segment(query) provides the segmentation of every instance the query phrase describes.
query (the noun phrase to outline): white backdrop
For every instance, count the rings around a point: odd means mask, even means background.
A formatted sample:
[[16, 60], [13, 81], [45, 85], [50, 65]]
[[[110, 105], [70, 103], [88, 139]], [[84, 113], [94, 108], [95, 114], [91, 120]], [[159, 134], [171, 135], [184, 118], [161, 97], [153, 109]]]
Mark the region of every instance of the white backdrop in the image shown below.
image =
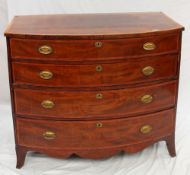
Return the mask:
[[[130, 0], [0, 0], [0, 83], [0, 154], [0, 175], [19, 175], [17, 174], [26, 175], [51, 175], [49, 174], [58, 175], [111, 175], [183, 175], [190, 175], [190, 138], [189, 134], [190, 130], [190, 67], [190, 0]], [[14, 149], [13, 131], [12, 124], [10, 107], [7, 64], [5, 39], [3, 33], [5, 27], [14, 15], [39, 14], [68, 13], [85, 13], [130, 12], [133, 11], [162, 11], [178, 22], [185, 26], [185, 31], [183, 34], [183, 38], [180, 87], [178, 107], [176, 133], [176, 140], [177, 158], [170, 158], [167, 152], [164, 141], [150, 147], [139, 153], [130, 155], [118, 155], [106, 160], [97, 161], [80, 159], [64, 160], [51, 158], [43, 155], [28, 154], [25, 165], [21, 170], [15, 170], [15, 163], [16, 159]]]

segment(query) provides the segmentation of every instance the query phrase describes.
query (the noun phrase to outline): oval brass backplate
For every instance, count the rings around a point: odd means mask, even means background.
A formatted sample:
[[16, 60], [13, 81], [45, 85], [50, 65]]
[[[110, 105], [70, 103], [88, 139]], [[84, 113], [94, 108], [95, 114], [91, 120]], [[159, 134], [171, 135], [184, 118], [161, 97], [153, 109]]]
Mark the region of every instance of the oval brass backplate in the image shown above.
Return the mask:
[[49, 100], [44, 100], [43, 102], [42, 100], [42, 104], [41, 102], [42, 107], [46, 109], [50, 109], [54, 107], [54, 105], [55, 105], [53, 101]]
[[153, 97], [151, 95], [147, 94], [141, 97], [141, 102], [147, 104], [152, 102], [153, 101]]
[[99, 128], [100, 128], [104, 125], [100, 122], [98, 122], [97, 124], [96, 122], [96, 127]]
[[146, 44], [145, 42], [143, 46], [144, 50], [150, 51], [156, 49], [156, 45], [152, 42], [147, 42]]
[[42, 79], [47, 80], [51, 79], [53, 77], [53, 73], [49, 71], [41, 71], [40, 74], [39, 74]]
[[101, 65], [97, 65], [96, 68], [97, 73], [98, 72], [102, 72], [103, 71], [103, 67]]
[[52, 47], [47, 45], [42, 45], [44, 46], [40, 46], [38, 50], [39, 52], [40, 53], [46, 55], [51, 54], [53, 51]]
[[142, 73], [146, 76], [152, 75], [154, 72], [154, 68], [150, 66], [147, 66], [142, 69]]
[[151, 125], [146, 125], [142, 126], [140, 130], [142, 132], [140, 133], [146, 134], [151, 132], [153, 128], [152, 127]]
[[47, 131], [43, 133], [43, 135], [44, 139], [49, 140], [55, 139], [56, 135], [54, 132], [50, 131]]
[[103, 98], [103, 94], [99, 93], [97, 94], [96, 95], [96, 99], [102, 99]]
[[103, 43], [99, 41], [95, 42], [95, 47], [98, 48], [102, 47], [103, 45]]

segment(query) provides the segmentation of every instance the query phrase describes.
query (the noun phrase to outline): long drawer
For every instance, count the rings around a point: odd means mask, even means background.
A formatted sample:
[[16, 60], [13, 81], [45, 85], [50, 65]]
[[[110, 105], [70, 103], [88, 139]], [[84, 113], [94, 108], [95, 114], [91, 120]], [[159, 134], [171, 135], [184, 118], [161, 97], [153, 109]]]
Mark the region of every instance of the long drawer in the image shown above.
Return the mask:
[[99, 148], [104, 149], [110, 147], [115, 147], [127, 145], [134, 144], [145, 141], [151, 139], [157, 139], [171, 134], [173, 130], [174, 126], [175, 113], [174, 109], [161, 112], [132, 118], [117, 119], [111, 120], [89, 121], [72, 121], [74, 122], [60, 121], [37, 120], [18, 118], [16, 120], [17, 136], [17, 140], [20, 145], [32, 147], [42, 147], [48, 149], [67, 149], [71, 150], [88, 149], [97, 149]]
[[26, 117], [28, 115], [37, 118], [40, 116], [47, 118], [79, 119], [82, 118], [86, 119], [95, 118], [116, 118], [123, 115], [127, 116], [139, 114], [148, 112], [152, 112], [157, 111], [171, 107], [175, 106], [175, 97], [177, 89], [177, 81], [171, 81], [165, 83], [152, 85], [141, 87], [135, 87], [126, 89], [110, 90], [88, 91], [70, 91], [46, 89], [47, 90], [38, 90], [15, 88], [14, 92], [15, 96], [15, 107], [17, 115], [22, 115]]
[[78, 86], [82, 87], [89, 86], [109, 86], [114, 85], [129, 84], [159, 80], [167, 79], [176, 77], [177, 73], [178, 55], [175, 54], [171, 55], [157, 56], [154, 57], [136, 58], [117, 63], [97, 64], [70, 65], [50, 64], [40, 64], [17, 62], [12, 62], [13, 72], [13, 80], [15, 85], [20, 85], [24, 84], [38, 86], [63, 86], [74, 87]]
[[45, 60], [43, 61], [52, 60], [74, 61], [97, 60], [106, 60], [125, 57], [138, 56], [148, 55], [155, 54], [173, 52], [177, 52], [179, 49], [179, 34], [173, 34], [171, 35], [161, 35], [149, 37], [135, 38], [122, 39], [110, 40], [43, 40], [21, 39], [11, 39], [10, 41], [11, 53], [11, 57], [15, 59], [24, 59]]

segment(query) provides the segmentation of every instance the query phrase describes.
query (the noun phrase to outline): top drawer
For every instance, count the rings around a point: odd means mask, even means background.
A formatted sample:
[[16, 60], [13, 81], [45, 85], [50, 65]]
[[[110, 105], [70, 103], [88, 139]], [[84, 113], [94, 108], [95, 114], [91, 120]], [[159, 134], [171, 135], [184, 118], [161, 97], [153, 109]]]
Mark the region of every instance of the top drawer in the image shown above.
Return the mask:
[[140, 38], [116, 39], [117, 40], [44, 40], [22, 39], [11, 39], [10, 41], [11, 53], [11, 57], [15, 59], [23, 59], [48, 60], [76, 61], [93, 60], [107, 60], [111, 59], [138, 56], [148, 55], [155, 54], [173, 52], [177, 52], [179, 47], [178, 40], [179, 42], [179, 35], [175, 34], [171, 35], [165, 35], [155, 36]]

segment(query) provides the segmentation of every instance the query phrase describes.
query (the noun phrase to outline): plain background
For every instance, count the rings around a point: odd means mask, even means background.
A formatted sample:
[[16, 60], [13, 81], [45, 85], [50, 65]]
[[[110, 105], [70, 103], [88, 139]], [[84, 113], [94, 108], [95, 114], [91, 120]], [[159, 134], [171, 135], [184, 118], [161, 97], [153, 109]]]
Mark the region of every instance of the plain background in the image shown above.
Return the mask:
[[[0, 175], [26, 175], [52, 175], [98, 175], [154, 175], [190, 175], [190, 115], [190, 42], [190, 0], [130, 0], [0, 0]], [[180, 86], [177, 115], [176, 136], [176, 141], [177, 157], [172, 159], [168, 154], [164, 142], [157, 143], [141, 152], [133, 155], [117, 155], [109, 159], [98, 161], [79, 159], [70, 159], [68, 160], [56, 159], [41, 155], [30, 153], [27, 157], [25, 165], [21, 170], [16, 170], [15, 167], [16, 156], [15, 158], [13, 131], [10, 106], [6, 48], [5, 38], [3, 35], [5, 28], [14, 15], [44, 14], [83, 13], [102, 13], [111, 12], [115, 13], [120, 12], [137, 12], [140, 11], [162, 11], [184, 26], [185, 26], [185, 32], [183, 32], [182, 58], [181, 65]]]

